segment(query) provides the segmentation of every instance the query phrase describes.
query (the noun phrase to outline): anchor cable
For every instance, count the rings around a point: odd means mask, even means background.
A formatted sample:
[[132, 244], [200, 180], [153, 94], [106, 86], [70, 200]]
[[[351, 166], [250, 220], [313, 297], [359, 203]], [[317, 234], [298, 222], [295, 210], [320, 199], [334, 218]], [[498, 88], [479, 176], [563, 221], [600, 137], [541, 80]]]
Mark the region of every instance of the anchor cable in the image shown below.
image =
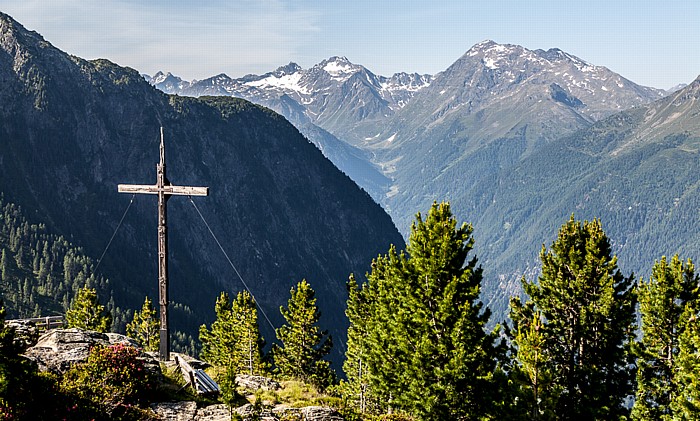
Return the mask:
[[93, 271], [95, 274], [101, 263], [117, 232], [121, 226], [135, 198], [135, 194], [133, 194], [128, 205], [118, 224], [109, 241], [107, 245], [99, 259]]
[[204, 217], [190, 196], [187, 196], [202, 220], [222, 252], [245, 288], [251, 295], [255, 302], [257, 306], [274, 332], [276, 329], [268, 317], [264, 310], [247, 284], [242, 277], [237, 269], [224, 249], [212, 230]]

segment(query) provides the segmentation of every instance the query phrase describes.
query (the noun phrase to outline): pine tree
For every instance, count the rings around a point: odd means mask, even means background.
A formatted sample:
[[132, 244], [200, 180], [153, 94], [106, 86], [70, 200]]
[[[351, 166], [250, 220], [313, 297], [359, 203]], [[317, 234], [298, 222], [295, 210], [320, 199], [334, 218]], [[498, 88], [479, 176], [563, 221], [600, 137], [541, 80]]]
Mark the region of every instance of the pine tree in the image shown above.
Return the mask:
[[[690, 420], [700, 419], [700, 300], [696, 299], [688, 302], [684, 312], [681, 316], [681, 332], [678, 343], [679, 348], [674, 377], [674, 383], [677, 388], [671, 404], [673, 419]], [[695, 293], [699, 293], [696, 288]]]
[[407, 253], [398, 253], [392, 246], [388, 254], [374, 259], [367, 286], [363, 287], [360, 298], [349, 302], [349, 314], [355, 313], [359, 317], [351, 317], [351, 331], [357, 329], [358, 335], [349, 335], [348, 350], [355, 348], [353, 358], [363, 361], [373, 393], [396, 409], [407, 411], [421, 419], [430, 420], [477, 418], [488, 414], [491, 409], [491, 378], [495, 370], [496, 358], [495, 333], [487, 333], [485, 329], [490, 313], [479, 300], [482, 274], [475, 258], [466, 259], [474, 244], [471, 225], [464, 223], [459, 228], [448, 203], [434, 203], [425, 221], [419, 213], [411, 229]]
[[230, 351], [234, 346], [233, 327], [233, 323], [231, 315], [230, 302], [228, 294], [223, 291], [216, 300], [215, 307], [216, 320], [212, 323], [210, 331], [205, 325], [200, 326], [199, 337], [202, 345], [201, 358], [210, 363], [222, 367], [228, 366]]
[[[611, 255], [610, 243], [598, 220], [578, 222], [573, 217], [561, 227], [557, 239], [548, 251], [543, 245], [541, 253], [542, 271], [538, 282], [523, 281], [523, 287], [531, 301], [522, 304], [517, 300], [513, 301], [512, 315], [515, 326], [527, 326], [532, 320], [523, 319], [523, 315], [541, 314], [540, 330], [546, 345], [542, 369], [554, 376], [555, 381], [552, 387], [560, 389], [560, 393], [549, 401], [555, 408], [539, 408], [540, 412], [552, 410], [558, 419], [610, 419], [622, 417], [628, 412], [623, 402], [632, 392], [632, 358], [629, 348], [634, 335], [634, 312], [636, 296], [632, 277], [624, 277], [617, 268], [617, 258]], [[532, 351], [532, 343], [515, 343], [515, 362], [524, 367]], [[533, 312], [523, 311], [530, 305]]]
[[158, 351], [160, 342], [160, 323], [156, 311], [148, 297], [145, 297], [144, 303], [141, 310], [134, 312], [134, 316], [132, 321], [126, 325], [126, 331], [127, 335], [139, 342], [145, 351]]
[[642, 326], [642, 338], [636, 351], [637, 357], [637, 389], [635, 403], [631, 414], [633, 419], [645, 420], [650, 419], [671, 419], [671, 405], [677, 393], [678, 386], [675, 382], [675, 377], [678, 367], [679, 338], [681, 334], [682, 317], [689, 302], [698, 299], [696, 290], [699, 281], [691, 261], [684, 264], [676, 254], [668, 263], [665, 257], [655, 264], [649, 282], [639, 282], [638, 292]]
[[5, 282], [9, 281], [9, 260], [7, 256], [6, 249], [2, 248], [2, 253], [0, 257], [0, 280], [4, 281]]
[[556, 419], [554, 410], [562, 387], [557, 385], [554, 378], [551, 356], [547, 351], [547, 342], [544, 329], [544, 322], [541, 312], [534, 311], [532, 301], [526, 306], [521, 305], [519, 298], [514, 298], [511, 303], [512, 310], [511, 319], [515, 321], [513, 328], [514, 333], [510, 332], [512, 344], [517, 351], [517, 361], [510, 369], [511, 386], [517, 399], [512, 400], [511, 407], [512, 413], [510, 418], [530, 420], [552, 420]]
[[332, 347], [332, 340], [327, 331], [323, 331], [317, 326], [320, 316], [316, 303], [315, 293], [306, 280], [302, 280], [297, 286], [290, 291], [291, 296], [286, 308], [281, 307], [280, 311], [287, 322], [275, 331], [282, 346], [274, 344], [272, 352], [275, 365], [280, 375], [285, 378], [297, 379], [309, 383], [322, 390], [331, 384], [334, 380], [334, 374], [328, 361], [323, 359], [330, 351]]
[[96, 290], [86, 287], [79, 290], [71, 306], [67, 311], [65, 317], [68, 328], [77, 328], [102, 332], [106, 332], [111, 328], [112, 318], [110, 314], [106, 311], [104, 306], [99, 303]]
[[369, 296], [369, 284], [359, 285], [352, 274], [347, 284], [349, 294], [346, 311], [349, 322], [347, 346], [343, 368], [347, 381], [341, 381], [343, 394], [347, 397], [349, 405], [361, 413], [370, 412], [377, 412], [380, 408], [378, 400], [369, 387], [369, 374], [367, 368], [366, 358], [364, 354], [367, 345], [365, 341], [368, 335], [369, 305], [367, 301]]
[[200, 327], [200, 340], [202, 344], [201, 358], [213, 364], [232, 370], [236, 373], [246, 373], [258, 375], [265, 374], [266, 366], [263, 361], [262, 349], [264, 345], [264, 341], [259, 332], [256, 303], [249, 292], [243, 291], [238, 293], [236, 299], [231, 303], [227, 293], [222, 292], [217, 300], [215, 306], [216, 318], [209, 331], [204, 325]]
[[231, 316], [234, 324], [233, 329], [235, 340], [232, 356], [233, 360], [231, 364], [238, 373], [245, 372], [250, 375], [262, 375], [266, 370], [266, 366], [263, 361], [263, 355], [262, 350], [264, 346], [264, 341], [259, 332], [257, 307], [253, 298], [248, 291], [243, 291], [238, 294], [231, 307]]

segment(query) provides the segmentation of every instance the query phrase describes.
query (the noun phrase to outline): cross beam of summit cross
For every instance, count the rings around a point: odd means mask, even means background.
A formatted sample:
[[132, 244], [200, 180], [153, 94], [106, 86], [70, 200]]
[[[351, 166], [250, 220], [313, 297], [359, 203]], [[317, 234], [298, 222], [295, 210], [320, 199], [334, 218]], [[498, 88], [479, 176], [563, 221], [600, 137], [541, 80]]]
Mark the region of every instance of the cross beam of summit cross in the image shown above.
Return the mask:
[[167, 201], [171, 195], [202, 196], [208, 196], [208, 187], [174, 186], [167, 180], [166, 173], [163, 127], [160, 127], [160, 162], [156, 165], [157, 179], [155, 185], [140, 185], [118, 184], [118, 192], [127, 193], [158, 194], [158, 257], [159, 261], [158, 270], [158, 282], [160, 313], [160, 338], [159, 357], [161, 361], [168, 361], [170, 357], [170, 347], [168, 317], [168, 270], [167, 247]]

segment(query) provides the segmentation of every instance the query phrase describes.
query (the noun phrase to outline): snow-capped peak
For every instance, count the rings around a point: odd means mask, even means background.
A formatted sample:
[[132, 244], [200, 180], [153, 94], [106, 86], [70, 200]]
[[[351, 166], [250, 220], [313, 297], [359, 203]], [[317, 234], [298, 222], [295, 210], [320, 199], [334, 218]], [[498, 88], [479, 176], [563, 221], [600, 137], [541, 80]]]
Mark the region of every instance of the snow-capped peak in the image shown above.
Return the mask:
[[278, 76], [289, 75], [302, 71], [302, 69], [297, 63], [291, 62], [289, 64], [282, 66], [278, 67], [273, 73]]
[[323, 70], [329, 74], [334, 77], [346, 77], [355, 73], [360, 70], [359, 66], [354, 65], [345, 57], [333, 57], [321, 63], [325, 65], [323, 65]]
[[168, 72], [164, 74], [163, 72], [159, 71], [151, 78], [151, 83], [153, 84], [157, 84], [162, 83], [170, 79], [173, 79], [180, 80], [180, 78], [174, 76], [169, 72]]

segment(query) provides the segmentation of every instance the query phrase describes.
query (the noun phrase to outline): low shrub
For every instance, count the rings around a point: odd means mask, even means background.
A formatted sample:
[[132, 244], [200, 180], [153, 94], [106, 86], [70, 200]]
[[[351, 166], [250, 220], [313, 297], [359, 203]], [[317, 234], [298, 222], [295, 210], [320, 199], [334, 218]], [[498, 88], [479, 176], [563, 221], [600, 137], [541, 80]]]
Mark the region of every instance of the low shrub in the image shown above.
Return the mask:
[[153, 388], [152, 380], [144, 366], [143, 361], [137, 358], [139, 353], [134, 347], [117, 344], [107, 347], [97, 346], [92, 349], [86, 361], [71, 368], [64, 376], [61, 382], [62, 391], [76, 400], [76, 407], [83, 409], [92, 409], [113, 419], [133, 419], [141, 416], [138, 405], [147, 401], [147, 396]]

